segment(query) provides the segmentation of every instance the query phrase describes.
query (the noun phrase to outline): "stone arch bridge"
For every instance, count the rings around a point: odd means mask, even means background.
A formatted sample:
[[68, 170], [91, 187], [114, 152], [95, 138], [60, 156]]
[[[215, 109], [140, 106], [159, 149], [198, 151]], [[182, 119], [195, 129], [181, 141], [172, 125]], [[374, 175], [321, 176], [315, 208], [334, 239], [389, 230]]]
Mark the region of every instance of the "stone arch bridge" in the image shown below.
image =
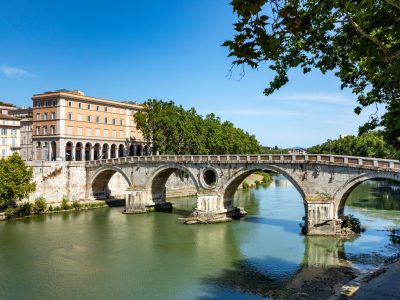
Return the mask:
[[296, 188], [302, 197], [305, 209], [305, 230], [307, 234], [337, 234], [340, 230], [340, 225], [344, 217], [343, 213], [346, 200], [351, 191], [360, 183], [369, 179], [390, 179], [400, 181], [400, 162], [396, 160], [318, 154], [286, 154], [284, 155], [243, 155], [157, 156], [131, 157], [92, 161], [86, 163], [86, 198], [92, 198], [104, 192], [111, 177], [118, 171], [125, 179], [129, 187], [126, 193], [126, 213], [144, 212], [159, 207], [167, 207], [165, 185], [170, 175], [177, 170], [185, 172], [192, 180], [197, 192], [197, 205], [191, 216], [206, 223], [224, 217], [238, 217], [242, 212], [233, 205], [233, 197], [234, 193], [242, 181], [252, 173], [262, 170], [270, 170], [283, 174]]

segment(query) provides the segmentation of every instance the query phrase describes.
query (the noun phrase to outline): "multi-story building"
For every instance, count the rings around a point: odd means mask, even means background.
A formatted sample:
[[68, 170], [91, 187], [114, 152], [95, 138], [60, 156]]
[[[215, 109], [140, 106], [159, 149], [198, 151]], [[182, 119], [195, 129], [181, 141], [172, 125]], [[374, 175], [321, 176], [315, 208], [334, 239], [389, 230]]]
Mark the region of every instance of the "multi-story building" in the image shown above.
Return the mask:
[[0, 159], [9, 156], [15, 152], [19, 152], [20, 148], [20, 121], [19, 119], [6, 114], [0, 114]]
[[151, 155], [151, 148], [143, 141], [141, 132], [136, 128], [133, 115], [144, 107], [133, 103], [115, 101], [86, 96], [80, 91], [58, 90], [32, 96], [33, 104], [33, 144], [34, 160], [93, 160], [141, 155]]
[[8, 114], [19, 119], [20, 119], [20, 146], [21, 148], [20, 153], [21, 157], [25, 160], [33, 160], [32, 134], [32, 122], [33, 124], [32, 116], [33, 110], [29, 107], [20, 107], [15, 109], [8, 111]]

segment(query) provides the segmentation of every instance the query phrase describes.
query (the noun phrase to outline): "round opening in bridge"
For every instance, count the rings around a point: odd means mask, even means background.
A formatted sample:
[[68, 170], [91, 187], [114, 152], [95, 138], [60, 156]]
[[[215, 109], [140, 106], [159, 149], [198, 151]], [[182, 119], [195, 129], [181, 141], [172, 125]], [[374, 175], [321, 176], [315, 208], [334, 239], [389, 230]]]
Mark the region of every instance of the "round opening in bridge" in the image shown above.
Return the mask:
[[205, 183], [210, 186], [214, 185], [217, 181], [217, 175], [215, 171], [211, 169], [206, 169], [203, 174], [203, 178]]

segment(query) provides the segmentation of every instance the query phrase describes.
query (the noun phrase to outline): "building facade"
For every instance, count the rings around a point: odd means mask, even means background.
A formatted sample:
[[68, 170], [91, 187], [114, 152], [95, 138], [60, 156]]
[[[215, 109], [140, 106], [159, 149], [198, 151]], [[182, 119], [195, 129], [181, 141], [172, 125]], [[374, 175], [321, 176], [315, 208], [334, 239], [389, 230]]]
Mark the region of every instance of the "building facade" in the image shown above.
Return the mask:
[[130, 156], [151, 155], [151, 148], [143, 140], [141, 132], [136, 127], [134, 120], [134, 114], [143, 108], [141, 105], [86, 96], [80, 91], [59, 90], [32, 96], [33, 104], [33, 121], [32, 128], [33, 154], [34, 160], [65, 160], [69, 161], [76, 160], [94, 160]]
[[20, 121], [19, 119], [6, 114], [0, 114], [0, 158], [4, 158], [11, 155], [15, 152], [20, 152]]
[[33, 123], [32, 116], [33, 110], [29, 107], [20, 107], [9, 111], [8, 114], [19, 119], [20, 119], [20, 148], [21, 146], [20, 154], [23, 159], [27, 161], [33, 160], [34, 156], [32, 144], [32, 127]]

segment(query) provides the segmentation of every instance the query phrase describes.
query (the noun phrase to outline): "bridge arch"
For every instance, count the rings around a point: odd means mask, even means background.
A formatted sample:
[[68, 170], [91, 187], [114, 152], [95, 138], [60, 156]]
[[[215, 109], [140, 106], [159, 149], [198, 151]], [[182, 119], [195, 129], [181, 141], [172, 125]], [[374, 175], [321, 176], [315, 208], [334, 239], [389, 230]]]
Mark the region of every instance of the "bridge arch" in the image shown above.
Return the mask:
[[335, 202], [335, 210], [337, 213], [337, 217], [343, 215], [346, 202], [350, 194], [357, 186], [363, 182], [368, 180], [381, 179], [388, 179], [400, 182], [400, 177], [398, 174], [397, 176], [391, 173], [381, 172], [370, 172], [368, 173], [363, 173], [349, 180], [338, 189], [334, 196]]
[[108, 198], [109, 195], [108, 184], [113, 175], [117, 173], [121, 174], [128, 186], [132, 185], [130, 178], [125, 173], [122, 169], [114, 166], [105, 166], [96, 171], [89, 182], [88, 193], [91, 196], [95, 198]]
[[246, 178], [253, 173], [259, 171], [266, 170], [273, 171], [279, 173], [283, 175], [290, 181], [300, 194], [304, 201], [305, 198], [305, 193], [303, 189], [299, 183], [289, 174], [284, 170], [276, 166], [267, 164], [259, 164], [255, 165], [250, 165], [242, 168], [232, 175], [230, 179], [220, 188], [220, 192], [223, 196], [223, 199], [225, 208], [230, 208], [233, 204], [233, 198], [234, 194], [239, 186], [243, 181]]
[[165, 201], [166, 195], [166, 183], [173, 172], [177, 171], [181, 171], [188, 175], [191, 179], [198, 193], [200, 189], [200, 187], [195, 175], [187, 168], [179, 164], [168, 164], [167, 166], [162, 166], [154, 171], [151, 175], [147, 181], [146, 185], [146, 189], [151, 195], [151, 197], [154, 203], [161, 203]]

